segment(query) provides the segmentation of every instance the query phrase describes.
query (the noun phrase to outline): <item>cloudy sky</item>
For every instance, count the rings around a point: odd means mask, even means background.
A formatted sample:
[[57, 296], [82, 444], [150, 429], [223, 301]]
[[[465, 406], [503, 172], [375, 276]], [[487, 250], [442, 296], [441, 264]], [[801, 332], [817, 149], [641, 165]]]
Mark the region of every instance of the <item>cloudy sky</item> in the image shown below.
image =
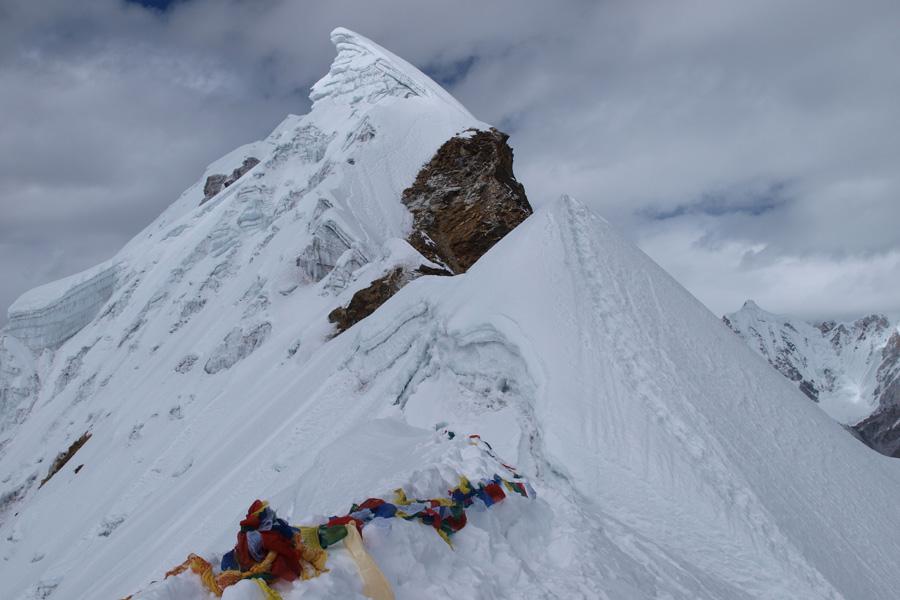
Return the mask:
[[812, 318], [853, 316], [874, 311], [900, 312], [900, 4], [896, 0], [851, 2], [824, 0], [691, 1], [457, 0], [450, 2], [313, 0], [0, 0], [0, 307], [5, 308], [25, 289], [75, 272], [108, 258], [200, 176], [206, 164], [238, 145], [263, 137], [287, 114], [308, 110], [307, 89], [327, 71], [334, 52], [327, 35], [338, 24], [359, 31], [419, 66], [444, 85], [476, 115], [511, 134], [516, 172], [536, 207], [565, 192], [591, 204], [718, 314], [736, 309], [750, 296], [766, 309]]

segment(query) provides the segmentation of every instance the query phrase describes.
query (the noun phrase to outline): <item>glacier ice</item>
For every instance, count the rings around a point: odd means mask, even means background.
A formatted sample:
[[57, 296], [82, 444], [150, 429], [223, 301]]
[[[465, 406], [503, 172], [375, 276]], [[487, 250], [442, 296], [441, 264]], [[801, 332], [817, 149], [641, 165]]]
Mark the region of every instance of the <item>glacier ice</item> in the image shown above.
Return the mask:
[[92, 321], [115, 290], [118, 275], [121, 267], [117, 262], [110, 261], [64, 279], [44, 285], [28, 292], [15, 301], [8, 311], [8, 321], [4, 331], [25, 343], [32, 351], [37, 353], [46, 348], [55, 348], [68, 339]]

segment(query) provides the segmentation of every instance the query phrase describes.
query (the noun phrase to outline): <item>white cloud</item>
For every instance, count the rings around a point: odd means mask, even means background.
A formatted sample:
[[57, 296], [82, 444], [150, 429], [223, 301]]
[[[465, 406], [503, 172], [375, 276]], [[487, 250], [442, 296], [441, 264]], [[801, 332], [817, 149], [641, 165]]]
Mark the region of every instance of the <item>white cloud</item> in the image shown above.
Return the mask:
[[643, 231], [640, 246], [692, 293], [703, 300], [715, 314], [720, 315], [737, 310], [746, 299], [754, 299], [763, 309], [776, 313], [803, 316], [810, 319], [853, 318], [872, 311], [874, 307], [897, 316], [897, 309], [900, 305], [900, 249], [860, 256], [852, 255], [837, 258], [820, 255], [777, 255], [764, 260], [747, 259], [756, 254], [765, 252], [765, 245], [737, 240], [726, 240], [713, 244], [707, 243], [704, 218], [696, 220], [678, 219], [661, 227], [650, 227]]
[[[450, 90], [478, 116], [510, 131], [516, 154], [516, 170], [536, 206], [566, 191], [591, 204], [641, 244], [716, 312], [736, 309], [747, 295], [770, 307], [807, 316], [900, 310], [894, 258], [900, 246], [900, 178], [895, 169], [900, 150], [900, 71], [893, 66], [900, 51], [896, 27], [900, 4], [877, 0], [862, 6], [836, 1], [685, 2], [503, 1], [419, 2], [189, 0], [162, 14], [117, 0], [45, 1], [8, 0], [0, 5], [0, 111], [6, 118], [0, 132], [0, 282], [0, 305], [7, 305], [24, 289], [107, 258], [193, 182], [206, 164], [239, 144], [262, 137], [288, 112], [306, 111], [306, 88], [326, 71], [333, 54], [327, 34], [337, 24], [357, 29], [416, 64], [444, 74], [465, 63]], [[753, 210], [755, 201], [764, 206], [773, 188], [780, 196], [769, 210]], [[805, 302], [807, 285], [821, 292]]]

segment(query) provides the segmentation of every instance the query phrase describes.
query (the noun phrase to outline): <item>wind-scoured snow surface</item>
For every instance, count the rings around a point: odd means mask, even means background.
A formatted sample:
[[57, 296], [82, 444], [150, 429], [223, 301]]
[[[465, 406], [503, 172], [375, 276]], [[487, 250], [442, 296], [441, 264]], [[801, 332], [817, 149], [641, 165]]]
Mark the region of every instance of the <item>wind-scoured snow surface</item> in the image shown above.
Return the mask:
[[[115, 290], [94, 318], [58, 348], [30, 354], [14, 343], [0, 357], [17, 375], [3, 376], [29, 411], [6, 426], [0, 460], [0, 579], [9, 598], [209, 598], [190, 572], [161, 582], [162, 575], [193, 551], [214, 560], [233, 545], [238, 521], [254, 498], [268, 498], [281, 515], [298, 525], [346, 512], [351, 503], [404, 486], [410, 495], [440, 496], [464, 474], [477, 480], [503, 468], [464, 439], [477, 432], [537, 487], [538, 499], [510, 498], [486, 511], [474, 511], [451, 549], [431, 530], [415, 522], [376, 520], [365, 529], [364, 541], [400, 599], [489, 598], [695, 599], [699, 598], [892, 599], [899, 588], [900, 463], [880, 456], [852, 438], [770, 367], [661, 269], [576, 200], [551, 201], [491, 249], [464, 276], [419, 278], [367, 318], [336, 338], [324, 316], [377, 276], [416, 253], [403, 241], [411, 225], [400, 194], [446, 138], [481, 124], [421, 73], [362, 37], [340, 28], [332, 36], [340, 52], [328, 76], [314, 87], [312, 113], [288, 119], [265, 141], [239, 150], [211, 166], [207, 174], [229, 172], [250, 155], [262, 162], [203, 205], [203, 179], [115, 258], [119, 269]], [[340, 545], [329, 553], [329, 572], [312, 581], [276, 585], [283, 598], [361, 598], [361, 581]], [[36, 488], [54, 458], [89, 429], [93, 436], [45, 486]], [[228, 600], [260, 598], [258, 587], [243, 583], [225, 591]], [[39, 377], [38, 390], [28, 392], [29, 368]], [[435, 429], [457, 432], [451, 441]]]

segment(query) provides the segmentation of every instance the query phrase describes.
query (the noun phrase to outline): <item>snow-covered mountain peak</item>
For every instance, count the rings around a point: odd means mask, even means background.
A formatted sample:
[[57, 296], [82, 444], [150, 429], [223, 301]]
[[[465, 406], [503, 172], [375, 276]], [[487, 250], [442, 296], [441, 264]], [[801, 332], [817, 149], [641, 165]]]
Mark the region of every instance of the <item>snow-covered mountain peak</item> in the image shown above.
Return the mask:
[[[520, 186], [512, 177], [512, 155], [503, 136], [475, 118], [416, 68], [361, 36], [340, 28], [332, 35], [339, 51], [329, 74], [318, 83], [312, 95], [319, 98], [309, 114], [287, 116], [267, 138], [241, 147], [212, 163], [199, 180], [109, 261], [73, 276], [26, 293], [12, 307], [4, 334], [15, 337], [0, 357], [0, 371], [15, 366], [15, 374], [0, 382], [0, 404], [8, 414], [26, 414], [40, 394], [63, 405], [70, 399], [102, 394], [126, 363], [139, 370], [150, 358], [174, 360], [166, 369], [184, 373], [205, 355], [199, 366], [213, 372], [226, 371], [273, 335], [287, 335], [295, 345], [300, 331], [308, 327], [303, 352], [292, 346], [294, 356], [308, 356], [334, 331], [326, 316], [347, 303], [371, 282], [398, 269], [403, 271], [394, 288], [426, 271], [437, 272], [442, 268], [417, 253], [407, 241], [417, 226], [402, 198], [421, 170], [445, 146], [464, 152], [480, 136], [492, 139], [493, 154], [478, 165], [479, 179], [456, 181], [454, 191], [425, 189], [416, 208], [423, 218], [437, 215], [429, 205], [435, 194], [458, 194], [470, 201], [498, 187], [514, 191], [515, 200], [528, 208], [498, 231], [500, 236], [531, 212]], [[476, 220], [492, 223], [503, 202], [474, 202]], [[439, 183], [445, 174], [437, 164], [430, 181]], [[490, 183], [493, 172], [504, 172], [503, 182]], [[35, 358], [47, 350], [41, 374]], [[170, 349], [189, 339], [191, 349]], [[77, 425], [62, 437], [80, 436]], [[0, 435], [4, 425], [21, 419], [0, 419]], [[477, 227], [461, 238], [484, 233]], [[18, 351], [22, 342], [35, 356]], [[493, 160], [504, 168], [487, 168]]]
[[880, 346], [890, 334], [891, 325], [887, 317], [881, 314], [872, 314], [847, 323], [832, 321], [817, 323], [817, 327], [831, 342], [838, 354], [857, 351], [861, 345], [866, 345], [868, 341], [873, 341]]
[[833, 418], [846, 425], [850, 425], [865, 442], [878, 451], [891, 456], [900, 456], [900, 323], [892, 323], [885, 314], [873, 314], [848, 322], [831, 320], [812, 323], [787, 316], [772, 314], [747, 301], [739, 311], [724, 316], [723, 321], [784, 376], [796, 383], [801, 391], [818, 403]]
[[820, 404], [826, 412], [841, 423], [852, 425], [867, 417], [881, 404], [881, 391], [885, 386], [879, 384], [886, 354], [883, 351], [894, 328], [885, 315], [874, 314], [849, 322], [829, 321], [814, 323], [765, 311], [749, 299], [739, 311], [723, 316], [723, 322], [740, 336], [758, 353], [790, 380], [794, 381], [807, 396]]
[[757, 304], [753, 299], [747, 299], [742, 306], [742, 310], [755, 312], [757, 311], [761, 311], [760, 307]]
[[[410, 64], [358, 34], [339, 28], [331, 35], [338, 51], [329, 73], [313, 87], [314, 107], [307, 116], [290, 115], [264, 140], [245, 145], [211, 164], [200, 180], [109, 262], [25, 294], [12, 307], [7, 331], [19, 337], [35, 352], [55, 347], [88, 325], [115, 291], [127, 290], [127, 298], [117, 300], [116, 312], [128, 312], [124, 301], [133, 295], [154, 308], [190, 296], [194, 307], [205, 306], [212, 281], [234, 281], [245, 266], [256, 261], [259, 272], [267, 269], [258, 263], [291, 262], [294, 269], [268, 265], [273, 269], [259, 293], [269, 298], [271, 293], [288, 294], [302, 283], [321, 282], [332, 295], [346, 288], [360, 266], [373, 263], [372, 271], [387, 270], [398, 240], [406, 240], [414, 226], [411, 213], [401, 201], [402, 193], [423, 166], [447, 140], [489, 130], [436, 84]], [[280, 254], [263, 252], [270, 244], [279, 249]], [[155, 278], [145, 276], [152, 268]]]
[[415, 67], [367, 38], [346, 28], [339, 27], [332, 31], [331, 40], [337, 48], [337, 55], [327, 75], [318, 81], [311, 90], [310, 98], [313, 102], [313, 111], [324, 109], [326, 105], [333, 109], [335, 105], [355, 111], [366, 104], [374, 104], [387, 97], [417, 98], [423, 101], [438, 102], [461, 114], [463, 118], [473, 119], [470, 113], [454, 98]]
[[[417, 69], [360, 36], [339, 29], [334, 37], [340, 49], [330, 74], [316, 86], [327, 89], [307, 115], [289, 115], [266, 139], [243, 146], [212, 163], [193, 186], [110, 260], [84, 272], [25, 294], [16, 304], [0, 340], [0, 525], [12, 528], [55, 505], [52, 490], [74, 472], [57, 472], [67, 451], [85, 460], [96, 448], [108, 456], [142, 446], [127, 462], [156, 464], [113, 475], [111, 461], [97, 461], [95, 474], [77, 481], [99, 477], [113, 502], [129, 513], [144, 485], [162, 472], [169, 441], [180, 436], [192, 447], [191, 430], [150, 433], [156, 423], [179, 423], [190, 405], [206, 414], [238, 414], [258, 401], [258, 385], [267, 376], [275, 381], [318, 359], [337, 333], [332, 315], [344, 310], [343, 329], [364, 318], [406, 283], [422, 275], [449, 272], [418, 252], [408, 241], [413, 234], [438, 257], [461, 255], [473, 262], [532, 211], [512, 171], [512, 153], [503, 134], [479, 121]], [[41, 575], [50, 560], [21, 575], [13, 594], [42, 597], [57, 585], [59, 575]], [[19, 556], [18, 534], [6, 532], [0, 544], [1, 557]], [[177, 441], [184, 463], [169, 474], [176, 480], [194, 464]], [[405, 200], [416, 181], [414, 209]]]

